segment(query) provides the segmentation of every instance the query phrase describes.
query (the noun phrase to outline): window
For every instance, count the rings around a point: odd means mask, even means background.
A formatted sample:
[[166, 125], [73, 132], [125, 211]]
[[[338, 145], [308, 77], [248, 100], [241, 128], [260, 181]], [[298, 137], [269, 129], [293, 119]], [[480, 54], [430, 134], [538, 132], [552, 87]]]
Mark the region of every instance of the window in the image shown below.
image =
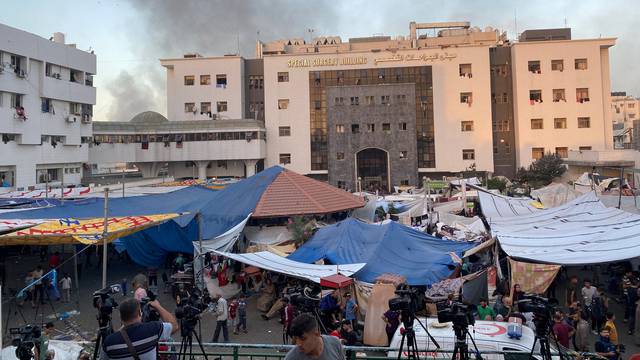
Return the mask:
[[278, 109], [282, 110], [283, 109], [287, 109], [289, 104], [289, 99], [279, 99], [278, 102]]
[[505, 91], [502, 95], [502, 103], [504, 104], [508, 104], [509, 102], [509, 98], [507, 93]]
[[459, 67], [459, 73], [460, 77], [467, 77], [471, 78], [472, 76], [472, 65], [470, 64], [460, 64]]
[[402, 160], [407, 159], [408, 156], [408, 152], [406, 151], [400, 151], [399, 159], [400, 158]]
[[263, 89], [264, 79], [265, 78], [261, 75], [250, 75], [249, 78], [249, 89]]
[[407, 103], [406, 99], [406, 95], [404, 94], [399, 94], [401, 95], [396, 95], [396, 102], [399, 104], [405, 104]]
[[334, 100], [334, 105], [336, 106], [340, 106], [344, 105], [344, 98], [342, 97], [336, 97]]
[[375, 103], [374, 96], [365, 96], [365, 104], [368, 105], [374, 105]]
[[218, 101], [217, 104], [217, 112], [226, 112], [227, 110], [227, 101]]
[[470, 106], [472, 102], [472, 93], [470, 92], [462, 92], [464, 93], [460, 93], [460, 103], [465, 103], [469, 105]]
[[588, 66], [587, 61], [587, 59], [575, 59], [575, 69], [578, 70], [587, 70]]
[[184, 76], [184, 85], [187, 86], [192, 86], [194, 85], [195, 77], [192, 75], [188, 75]]
[[373, 123], [368, 123], [367, 126], [367, 132], [375, 132], [375, 124]]
[[283, 153], [279, 154], [279, 164], [283, 165], [290, 164], [291, 162], [291, 154], [289, 153]]
[[384, 105], [390, 105], [390, 96], [386, 95], [382, 95], [384, 96], [381, 96], [381, 104]]
[[289, 82], [289, 73], [287, 72], [278, 72], [277, 75], [278, 82]]
[[379, 69], [378, 72], [378, 79], [379, 79], [383, 80], [385, 77], [385, 69]]
[[337, 183], [337, 187], [340, 189], [346, 189], [346, 182], [344, 181], [338, 180]]
[[529, 61], [528, 64], [528, 71], [533, 73], [540, 74], [541, 72], [541, 68], [540, 61]]
[[576, 101], [580, 103], [587, 102], [590, 100], [589, 97], [589, 92], [588, 88], [577, 88], [576, 91]]
[[211, 112], [211, 102], [201, 102], [200, 105], [201, 114], [207, 114]]
[[590, 128], [590, 117], [578, 117], [578, 128]]
[[538, 130], [543, 129], [543, 119], [539, 118], [535, 118], [537, 119], [531, 119], [531, 129], [534, 130]]
[[47, 98], [42, 98], [41, 101], [41, 111], [44, 113], [52, 113], [53, 111], [53, 109], [52, 100]]
[[636, 114], [635, 113], [632, 113], [628, 114], [629, 119], [634, 119]]
[[474, 124], [473, 121], [461, 121], [461, 131], [464, 132], [468, 132], [473, 131]]
[[552, 71], [558, 71], [562, 72], [564, 67], [562, 58], [559, 60], [552, 60], [551, 63], [551, 67]]
[[[505, 346], [502, 350], [506, 352], [504, 355], [504, 360], [527, 360], [529, 359], [529, 355], [525, 353], [522, 353], [522, 349], [506, 347]], [[519, 353], [512, 353], [514, 352], [521, 352]]]
[[344, 152], [337, 152], [336, 155], [336, 160], [344, 160], [345, 157]]
[[345, 131], [344, 125], [342, 124], [337, 124], [336, 127], [336, 133], [344, 133]]
[[280, 127], [279, 128], [279, 135], [280, 137], [291, 136], [291, 128], [288, 126], [282, 126]]
[[194, 112], [195, 110], [195, 103], [185, 103], [184, 106], [184, 111], [187, 112]]
[[559, 158], [563, 158], [564, 159], [568, 158], [568, 148], [566, 147], [556, 147], [555, 149], [555, 153]]
[[211, 76], [209, 75], [200, 75], [200, 85], [210, 85], [211, 83]]
[[314, 101], [314, 109], [316, 110], [320, 110], [321, 108], [321, 101]]
[[532, 105], [538, 102], [541, 103], [542, 103], [542, 94], [541, 90], [530, 90], [530, 104]]
[[566, 129], [567, 127], [567, 122], [566, 118], [554, 118], [554, 128], [557, 129]]
[[475, 150], [473, 149], [463, 149], [462, 152], [462, 159], [465, 160], [475, 160]]
[[391, 124], [389, 123], [383, 123], [382, 126], [382, 131], [386, 133], [390, 133], [391, 131]]
[[565, 91], [565, 89], [553, 89], [553, 101], [555, 102], [559, 102], [561, 101], [566, 102]]
[[11, 93], [11, 100], [10, 105], [11, 103], [11, 108], [15, 108], [22, 107], [23, 105], [23, 95], [14, 93]]
[[351, 130], [353, 134], [358, 134], [360, 132], [359, 129], [359, 124], [352, 124], [351, 126]]
[[403, 186], [409, 186], [409, 180], [405, 179], [406, 180], [401, 180], [400, 185]]
[[357, 105], [355, 106], [359, 105], [359, 97], [350, 97], [350, 104], [353, 105]]
[[635, 104], [633, 103], [629, 103], [628, 105], [628, 109], [629, 107], [630, 109], [635, 107]]
[[69, 113], [75, 115], [80, 115], [81, 113], [81, 104], [77, 103], [69, 103], [70, 106]]
[[405, 122], [401, 122], [403, 123], [399, 123], [399, 130], [404, 131], [408, 130], [407, 129], [407, 123]]
[[217, 74], [216, 77], [216, 87], [219, 88], [226, 88], [227, 84], [227, 75], [225, 74]]
[[511, 152], [511, 147], [509, 142], [507, 141], [506, 141], [503, 143], [505, 151], [506, 154], [510, 154]]
[[592, 147], [590, 146], [580, 146], [579, 149], [579, 151], [588, 151], [592, 150]]
[[533, 148], [532, 149], [532, 158], [533, 160], [537, 160], [543, 157], [544, 155], [544, 148], [540, 147], [535, 147]]

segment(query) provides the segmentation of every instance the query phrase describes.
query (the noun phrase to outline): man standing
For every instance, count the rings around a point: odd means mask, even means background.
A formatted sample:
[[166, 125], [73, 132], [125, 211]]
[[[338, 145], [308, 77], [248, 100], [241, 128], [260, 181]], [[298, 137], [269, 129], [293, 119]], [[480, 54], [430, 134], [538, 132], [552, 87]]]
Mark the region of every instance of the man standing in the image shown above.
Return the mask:
[[345, 293], [346, 302], [344, 308], [344, 319], [350, 322], [352, 330], [357, 328], [356, 315], [358, 310], [358, 306], [355, 300], [350, 293]]
[[566, 306], [569, 307], [573, 304], [578, 301], [578, 294], [577, 296], [578, 288], [578, 280], [577, 276], [573, 275], [574, 276], [571, 276], [569, 285], [566, 292]]
[[593, 298], [597, 293], [597, 288], [591, 285], [591, 281], [587, 279], [585, 279], [583, 288], [581, 289], [581, 293], [585, 307], [590, 307], [592, 303], [593, 299]]
[[559, 344], [565, 348], [569, 349], [570, 344], [570, 340], [574, 333], [574, 329], [565, 322], [561, 314], [555, 314], [554, 319], [553, 332]]
[[228, 315], [228, 305], [226, 300], [219, 293], [214, 295], [213, 299], [216, 305], [215, 306], [214, 314], [216, 317], [216, 326], [214, 334], [212, 341], [214, 343], [218, 342], [218, 339], [220, 334], [220, 330], [222, 330], [224, 342], [228, 344], [229, 339], [227, 323]]
[[575, 347], [576, 351], [583, 352], [587, 352], [591, 350], [591, 341], [590, 326], [588, 320], [589, 319], [587, 314], [583, 312], [577, 312], [573, 314], [576, 321], [575, 342]]
[[294, 319], [291, 326], [291, 334], [296, 346], [287, 353], [285, 360], [337, 360], [345, 359], [344, 350], [339, 339], [331, 336], [321, 335], [319, 329], [318, 324], [314, 317], [308, 314], [304, 313]]
[[170, 312], [163, 308], [157, 300], [151, 301], [148, 304], [155, 309], [159, 314], [162, 321], [142, 322], [140, 305], [138, 301], [132, 298], [128, 298], [121, 302], [119, 306], [120, 316], [123, 327], [118, 331], [108, 336], [103, 342], [100, 355], [101, 360], [111, 359], [126, 360], [155, 360], [157, 357], [157, 350], [158, 342], [169, 340], [171, 335], [177, 332], [179, 329], [176, 319]]
[[604, 327], [600, 333], [600, 339], [596, 342], [595, 347], [595, 352], [599, 355], [608, 359], [613, 360], [617, 360], [618, 356], [616, 345], [611, 342], [609, 328]]
[[339, 313], [340, 309], [338, 302], [338, 295], [337, 291], [333, 291], [333, 292], [323, 297], [319, 305], [319, 308], [322, 315], [322, 320], [326, 328], [331, 330], [335, 329], [337, 320], [335, 316], [336, 313]]

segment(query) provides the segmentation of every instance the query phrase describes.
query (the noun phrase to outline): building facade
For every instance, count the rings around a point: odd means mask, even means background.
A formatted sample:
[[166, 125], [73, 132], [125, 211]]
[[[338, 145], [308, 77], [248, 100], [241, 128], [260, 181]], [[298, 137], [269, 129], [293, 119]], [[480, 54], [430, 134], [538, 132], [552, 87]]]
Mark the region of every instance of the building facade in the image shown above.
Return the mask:
[[77, 49], [75, 44], [65, 44], [64, 35], [58, 32], [49, 40], [30, 33], [0, 24], [0, 137], [0, 173], [4, 178], [7, 185], [18, 189], [41, 185], [45, 183], [62, 184], [79, 184], [82, 177], [83, 167], [88, 161], [88, 146], [92, 133], [92, 120], [93, 106], [96, 101], [96, 90], [93, 86], [93, 77], [96, 73], [96, 58], [94, 54]]
[[634, 127], [634, 121], [640, 120], [640, 99], [628, 96], [626, 92], [611, 92], [611, 105], [610, 110], [614, 128], [614, 148], [632, 148], [633, 146], [635, 132]]
[[570, 150], [612, 150], [613, 135], [610, 106], [609, 49], [616, 39], [590, 39], [572, 40], [570, 29], [527, 30], [516, 43], [508, 40], [505, 34], [488, 27], [482, 30], [466, 22], [426, 23], [411, 22], [408, 36], [353, 38], [344, 42], [338, 37], [320, 37], [312, 40], [290, 39], [256, 43], [256, 59], [244, 59], [238, 56], [206, 57], [190, 53], [181, 58], [160, 60], [167, 72], [168, 122], [210, 121], [215, 124], [227, 121], [263, 121], [266, 141], [264, 156], [244, 160], [264, 160], [264, 166], [280, 165], [346, 189], [391, 191], [394, 185], [419, 185], [424, 177], [435, 178], [469, 171], [484, 172], [513, 177], [518, 167], [527, 166], [545, 153], [555, 153], [566, 159]]

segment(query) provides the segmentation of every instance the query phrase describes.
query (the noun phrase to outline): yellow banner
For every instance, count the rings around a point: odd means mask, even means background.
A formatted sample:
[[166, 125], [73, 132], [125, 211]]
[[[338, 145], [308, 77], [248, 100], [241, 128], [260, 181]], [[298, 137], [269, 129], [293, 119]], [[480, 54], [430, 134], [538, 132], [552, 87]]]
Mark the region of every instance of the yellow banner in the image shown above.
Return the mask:
[[[19, 245], [50, 245], [82, 243], [89, 244], [102, 243], [104, 230], [104, 218], [81, 219], [65, 218], [63, 219], [51, 220], [36, 226], [0, 236], [0, 246]], [[107, 242], [123, 237], [156, 225], [184, 214], [185, 213], [172, 213], [166, 214], [139, 216], [115, 217], [108, 218], [107, 225]]]

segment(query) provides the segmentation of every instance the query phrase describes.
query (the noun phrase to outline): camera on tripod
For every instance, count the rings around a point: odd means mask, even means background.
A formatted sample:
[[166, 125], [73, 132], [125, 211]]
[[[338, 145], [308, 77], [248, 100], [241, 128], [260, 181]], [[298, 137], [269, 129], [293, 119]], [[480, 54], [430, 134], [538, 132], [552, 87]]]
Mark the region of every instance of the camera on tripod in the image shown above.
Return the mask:
[[470, 305], [464, 304], [460, 302], [453, 302], [451, 305], [441, 310], [438, 310], [437, 314], [439, 323], [443, 323], [452, 322], [454, 325], [454, 327], [467, 327], [475, 324], [475, 316], [474, 318], [475, 305]]
[[103, 317], [107, 317], [111, 315], [113, 311], [113, 309], [118, 307], [117, 302], [110, 296], [120, 292], [121, 288], [119, 284], [115, 284], [102, 289], [98, 290], [93, 293], [93, 307], [99, 310], [99, 318]]
[[550, 319], [558, 303], [556, 299], [550, 299], [543, 297], [539, 295], [531, 294], [524, 294], [521, 300], [517, 301], [518, 307], [521, 312], [529, 312], [533, 313], [535, 317], [542, 318]]
[[41, 349], [42, 335], [41, 330], [39, 327], [31, 325], [27, 325], [20, 328], [9, 328], [10, 334], [14, 336], [11, 344], [16, 347], [15, 354], [19, 360], [30, 360], [35, 358], [36, 350], [46, 352], [46, 349]]
[[156, 300], [157, 296], [151, 290], [146, 290], [147, 296], [142, 298], [140, 301], [140, 306], [142, 314], [141, 321], [143, 322], [160, 321], [160, 315], [156, 309], [152, 307], [149, 303]]
[[388, 304], [391, 311], [399, 311], [410, 314], [414, 317], [416, 312], [425, 307], [425, 294], [417, 288], [412, 288], [406, 284], [399, 284], [394, 292], [397, 296], [389, 300]]
[[213, 301], [205, 289], [204, 294], [200, 289], [195, 288], [185, 297], [180, 299], [180, 302], [176, 308], [175, 312], [176, 318], [180, 320], [184, 319], [185, 320], [196, 319], [203, 311], [207, 309], [208, 305]]
[[320, 296], [321, 292], [321, 288], [314, 286], [312, 287], [306, 286], [303, 288], [297, 288], [292, 290], [284, 296], [289, 296], [290, 301], [293, 306], [302, 313], [312, 313], [319, 308], [319, 304], [321, 300]]

